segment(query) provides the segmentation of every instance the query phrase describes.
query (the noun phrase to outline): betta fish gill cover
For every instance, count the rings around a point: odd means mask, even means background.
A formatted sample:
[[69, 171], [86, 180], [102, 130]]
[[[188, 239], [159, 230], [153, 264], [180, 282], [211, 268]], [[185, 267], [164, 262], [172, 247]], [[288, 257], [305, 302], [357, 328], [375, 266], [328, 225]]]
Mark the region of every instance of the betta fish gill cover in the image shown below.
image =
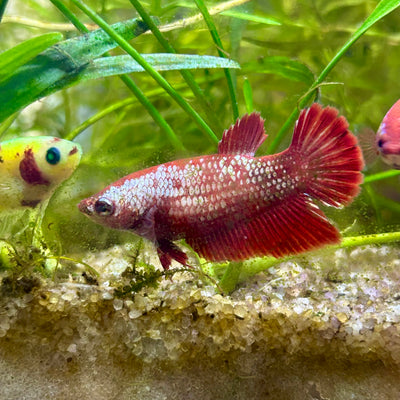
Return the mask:
[[376, 2], [286, 2], [246, 0], [180, 2], [124, 0], [104, 2], [39, 0], [35, 2], [5, 1], [0, 5], [0, 399], [250, 399], [398, 399], [400, 364], [400, 210], [398, 102], [400, 97], [397, 28], [400, 22], [399, 2], [387, 0]]

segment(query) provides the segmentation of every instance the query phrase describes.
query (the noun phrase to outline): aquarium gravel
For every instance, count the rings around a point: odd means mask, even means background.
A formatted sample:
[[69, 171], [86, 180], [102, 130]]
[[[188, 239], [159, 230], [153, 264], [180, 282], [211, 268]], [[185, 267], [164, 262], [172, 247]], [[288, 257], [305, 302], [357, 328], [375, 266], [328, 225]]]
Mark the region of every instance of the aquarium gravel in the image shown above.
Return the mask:
[[[314, 391], [319, 384], [323, 393], [332, 378], [343, 371], [343, 362], [351, 376], [363, 362], [363, 372], [375, 365], [380, 366], [369, 378], [386, 367], [386, 379], [390, 379], [390, 371], [397, 371], [400, 361], [400, 271], [399, 250], [386, 246], [378, 248], [370, 247], [336, 251], [334, 258], [330, 252], [318, 253], [311, 257], [283, 263], [249, 280], [229, 296], [220, 295], [214, 286], [205, 284], [196, 273], [185, 272], [161, 279], [158, 288], [145, 288], [131, 298], [116, 298], [111, 285], [129, 265], [125, 248], [118, 247], [91, 256], [86, 260], [101, 273], [97, 284], [82, 283], [84, 278], [71, 278], [69, 282], [44, 281], [42, 287], [20, 297], [1, 296], [0, 315], [0, 394], [2, 398], [19, 398], [10, 395], [21, 390], [22, 376], [29, 380], [34, 389], [31, 398], [42, 393], [47, 382], [60, 390], [72, 380], [77, 385], [65, 398], [79, 390], [89, 398], [90, 393], [97, 393], [103, 385], [90, 386], [91, 379], [103, 380], [106, 386], [97, 398], [111, 398], [106, 395], [118, 382], [122, 398], [128, 398], [134, 384], [143, 391], [159, 384], [162, 376], [165, 385], [169, 372], [177, 379], [192, 373], [194, 368], [202, 368], [201, 377], [196, 372], [196, 387], [208, 387], [213, 369], [218, 368], [222, 386], [232, 384], [233, 376], [260, 381], [260, 367], [275, 366], [271, 376], [264, 376], [258, 388], [250, 389], [257, 394], [281, 370], [281, 379], [290, 374], [293, 378], [319, 367], [317, 383], [306, 381], [298, 383], [301, 390]], [[158, 398], [185, 398], [185, 390], [175, 388], [175, 397], [169, 397], [175, 385], [166, 385]], [[334, 371], [321, 378], [328, 368]]]

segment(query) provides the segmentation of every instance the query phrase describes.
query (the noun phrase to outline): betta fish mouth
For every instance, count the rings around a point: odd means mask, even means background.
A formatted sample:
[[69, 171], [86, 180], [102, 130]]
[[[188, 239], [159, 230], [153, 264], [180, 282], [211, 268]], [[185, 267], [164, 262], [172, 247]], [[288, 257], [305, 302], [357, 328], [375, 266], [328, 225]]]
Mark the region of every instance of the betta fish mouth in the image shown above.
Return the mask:
[[400, 169], [400, 154], [382, 154], [382, 159], [386, 164], [390, 165], [395, 169]]
[[83, 213], [89, 216], [91, 216], [94, 212], [93, 206], [92, 203], [87, 201], [87, 199], [83, 199], [78, 205], [78, 209]]

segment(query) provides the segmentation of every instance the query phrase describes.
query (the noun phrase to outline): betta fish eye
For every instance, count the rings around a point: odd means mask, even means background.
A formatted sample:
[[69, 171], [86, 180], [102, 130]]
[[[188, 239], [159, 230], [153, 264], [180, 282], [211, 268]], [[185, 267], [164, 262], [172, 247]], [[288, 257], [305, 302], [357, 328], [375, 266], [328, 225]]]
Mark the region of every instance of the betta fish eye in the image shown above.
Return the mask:
[[49, 164], [54, 165], [58, 164], [61, 158], [60, 150], [59, 149], [55, 147], [52, 147], [48, 149], [46, 153], [46, 160]]
[[112, 215], [114, 211], [114, 207], [113, 203], [109, 200], [105, 198], [101, 198], [96, 201], [94, 205], [95, 211], [98, 215], [105, 216]]
[[380, 148], [382, 148], [384, 144], [384, 140], [382, 139], [381, 139], [377, 142], [377, 146]]

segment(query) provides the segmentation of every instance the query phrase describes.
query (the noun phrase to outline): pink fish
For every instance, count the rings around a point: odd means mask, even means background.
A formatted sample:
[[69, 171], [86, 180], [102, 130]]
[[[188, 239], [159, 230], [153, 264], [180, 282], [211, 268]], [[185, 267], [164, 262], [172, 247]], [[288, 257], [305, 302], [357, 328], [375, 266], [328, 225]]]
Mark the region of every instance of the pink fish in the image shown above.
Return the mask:
[[155, 243], [162, 266], [168, 270], [172, 259], [187, 266], [187, 255], [173, 242], [182, 238], [200, 255], [210, 261], [238, 261], [258, 256], [270, 255], [278, 257], [302, 252], [339, 242], [340, 235], [313, 200], [318, 200], [327, 205], [338, 207], [348, 204], [359, 192], [362, 179], [363, 158], [356, 138], [348, 129], [348, 123], [344, 117], [338, 117], [336, 109], [313, 104], [310, 108], [302, 110], [294, 130], [292, 143], [288, 149], [278, 154], [254, 157], [255, 152], [265, 139], [264, 121], [257, 112], [246, 115], [225, 131], [218, 147], [218, 154], [208, 155], [173, 161], [130, 174], [113, 183], [97, 194], [81, 201], [78, 207], [84, 213], [98, 223], [112, 228], [131, 231]]
[[400, 169], [400, 99], [389, 110], [383, 119], [376, 136], [376, 146], [384, 162], [392, 166], [393, 168]]
[[380, 125], [376, 134], [369, 128], [364, 129], [360, 134], [360, 141], [367, 164], [372, 163], [379, 155], [385, 163], [396, 169], [400, 169], [400, 100], [398, 100], [389, 110], [384, 117]]

